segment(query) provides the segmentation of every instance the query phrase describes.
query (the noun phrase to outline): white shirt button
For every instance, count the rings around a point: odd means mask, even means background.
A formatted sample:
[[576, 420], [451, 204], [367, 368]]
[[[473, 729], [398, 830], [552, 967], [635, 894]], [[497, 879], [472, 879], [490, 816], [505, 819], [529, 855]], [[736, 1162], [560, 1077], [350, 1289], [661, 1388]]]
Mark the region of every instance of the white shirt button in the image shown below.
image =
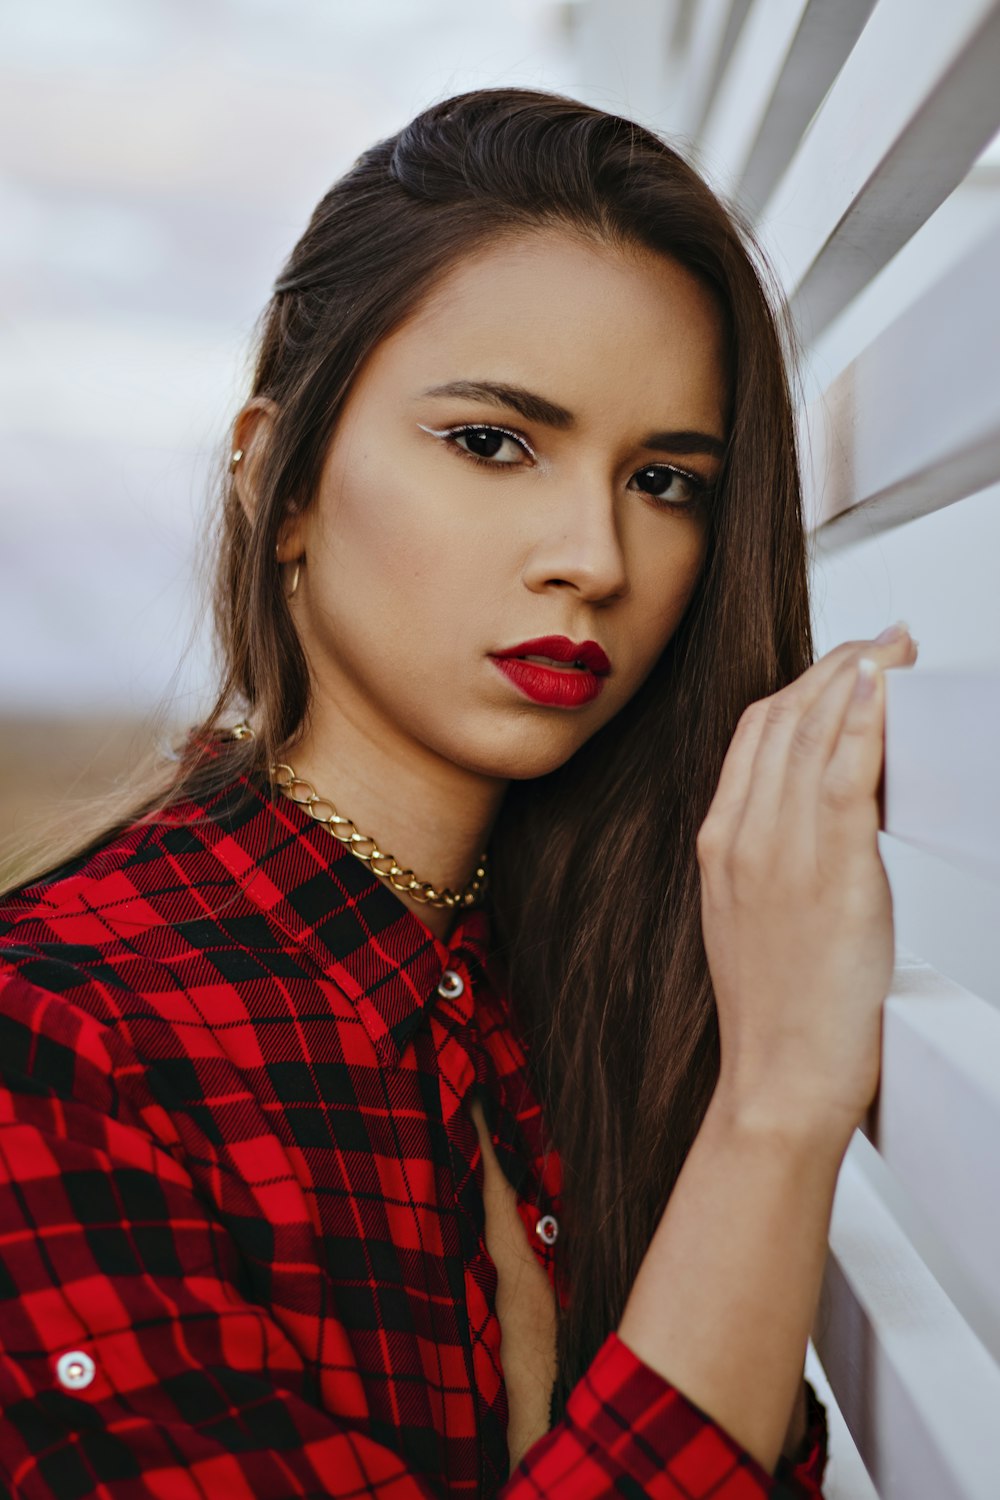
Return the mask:
[[552, 1247], [558, 1236], [559, 1228], [557, 1219], [552, 1214], [547, 1214], [540, 1217], [536, 1225], [536, 1233], [544, 1245]]
[[464, 982], [460, 975], [453, 969], [445, 969], [437, 989], [439, 994], [445, 999], [455, 999], [463, 994], [465, 986]]
[[63, 1386], [72, 1390], [84, 1389], [93, 1381], [96, 1371], [95, 1363], [88, 1354], [82, 1351], [72, 1351], [62, 1355], [58, 1360], [56, 1368], [57, 1377]]

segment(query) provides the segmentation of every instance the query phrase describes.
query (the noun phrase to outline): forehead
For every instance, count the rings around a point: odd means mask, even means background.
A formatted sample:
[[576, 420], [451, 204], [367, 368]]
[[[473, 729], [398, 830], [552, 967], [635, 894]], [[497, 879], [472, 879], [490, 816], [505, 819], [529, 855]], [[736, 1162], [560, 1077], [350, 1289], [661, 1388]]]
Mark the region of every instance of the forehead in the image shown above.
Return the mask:
[[403, 325], [374, 350], [368, 374], [376, 380], [423, 388], [461, 378], [496, 378], [526, 386], [561, 403], [585, 420], [632, 420], [644, 427], [667, 420], [723, 432], [725, 389], [721, 319], [712, 293], [694, 274], [669, 257], [641, 247], [619, 248], [559, 229], [543, 229], [508, 237], [464, 257], [446, 272]]

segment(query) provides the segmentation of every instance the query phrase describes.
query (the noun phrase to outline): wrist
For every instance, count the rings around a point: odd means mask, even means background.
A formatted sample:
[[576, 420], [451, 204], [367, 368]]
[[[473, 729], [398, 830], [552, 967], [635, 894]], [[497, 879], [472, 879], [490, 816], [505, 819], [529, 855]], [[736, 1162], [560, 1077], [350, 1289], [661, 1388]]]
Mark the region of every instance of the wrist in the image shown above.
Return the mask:
[[825, 1161], [838, 1171], [857, 1124], [849, 1112], [831, 1108], [790, 1093], [778, 1096], [773, 1092], [747, 1092], [722, 1075], [711, 1100], [705, 1122], [715, 1135], [748, 1148], [758, 1145], [790, 1161], [800, 1157], [815, 1164]]

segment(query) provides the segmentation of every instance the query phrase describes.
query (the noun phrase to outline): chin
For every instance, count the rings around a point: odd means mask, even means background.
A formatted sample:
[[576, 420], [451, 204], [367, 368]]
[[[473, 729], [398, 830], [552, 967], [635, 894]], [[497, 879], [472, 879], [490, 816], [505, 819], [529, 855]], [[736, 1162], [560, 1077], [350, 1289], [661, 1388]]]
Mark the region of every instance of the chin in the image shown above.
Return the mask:
[[536, 731], [533, 735], [522, 722], [517, 725], [509, 736], [493, 735], [488, 746], [452, 748], [451, 758], [466, 769], [482, 776], [500, 780], [530, 780], [547, 775], [563, 766], [598, 728], [594, 725], [586, 735], [578, 730], [577, 734], [540, 732], [541, 726], [534, 726]]

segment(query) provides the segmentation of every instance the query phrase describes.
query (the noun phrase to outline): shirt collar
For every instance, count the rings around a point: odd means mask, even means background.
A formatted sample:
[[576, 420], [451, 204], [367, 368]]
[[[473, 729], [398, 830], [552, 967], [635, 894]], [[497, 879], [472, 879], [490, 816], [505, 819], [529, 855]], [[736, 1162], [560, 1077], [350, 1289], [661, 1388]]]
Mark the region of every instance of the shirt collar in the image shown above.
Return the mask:
[[442, 941], [356, 856], [302, 808], [273, 789], [267, 780], [240, 776], [204, 802], [196, 830], [252, 902], [292, 940], [306, 949], [354, 1004], [383, 1061], [394, 1064], [421, 1023], [444, 970], [460, 960], [468, 966], [487, 964], [490, 921], [484, 908], [461, 910], [447, 941]]

